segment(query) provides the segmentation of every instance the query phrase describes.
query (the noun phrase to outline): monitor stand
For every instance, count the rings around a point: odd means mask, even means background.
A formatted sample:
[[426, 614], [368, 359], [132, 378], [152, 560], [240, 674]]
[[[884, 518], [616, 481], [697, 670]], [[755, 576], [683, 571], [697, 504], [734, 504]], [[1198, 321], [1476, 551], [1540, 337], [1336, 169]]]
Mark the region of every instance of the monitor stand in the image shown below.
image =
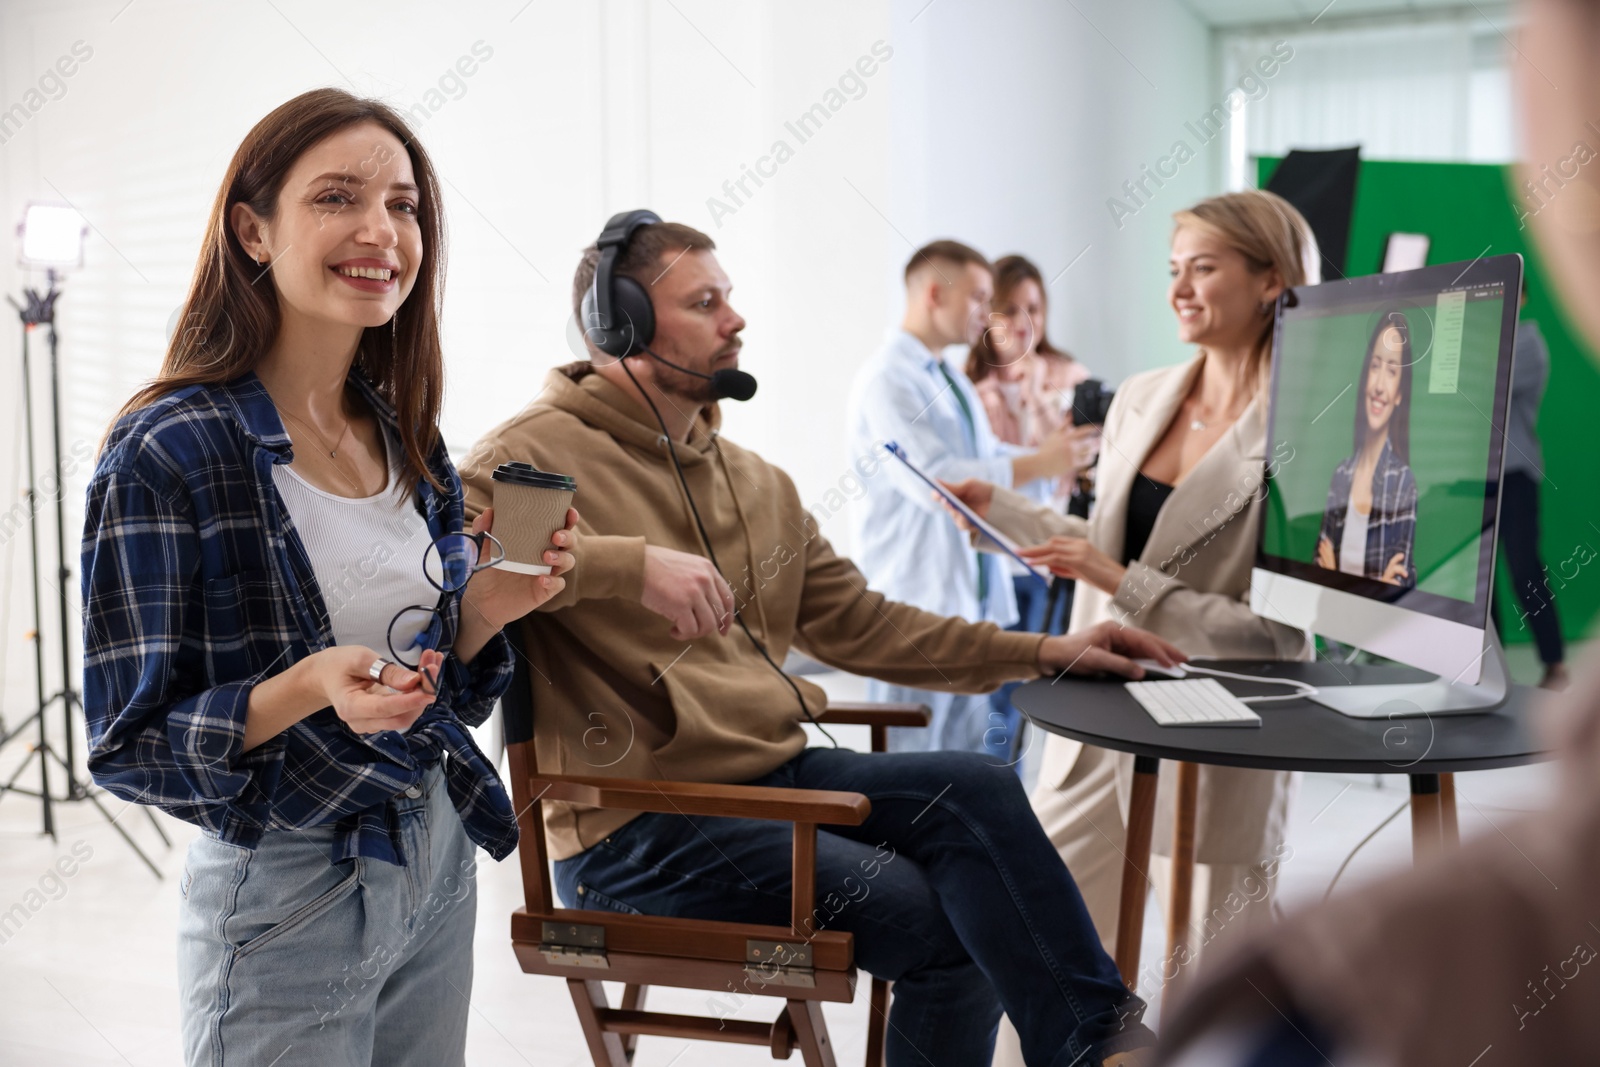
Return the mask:
[[1322, 686], [1310, 700], [1348, 716], [1362, 718], [1390, 718], [1477, 713], [1491, 710], [1504, 702], [1508, 692], [1508, 677], [1505, 658], [1496, 631], [1491, 628], [1485, 631], [1485, 647], [1479, 681], [1474, 684], [1448, 681], [1440, 676], [1429, 682], [1402, 684], [1371, 684]]

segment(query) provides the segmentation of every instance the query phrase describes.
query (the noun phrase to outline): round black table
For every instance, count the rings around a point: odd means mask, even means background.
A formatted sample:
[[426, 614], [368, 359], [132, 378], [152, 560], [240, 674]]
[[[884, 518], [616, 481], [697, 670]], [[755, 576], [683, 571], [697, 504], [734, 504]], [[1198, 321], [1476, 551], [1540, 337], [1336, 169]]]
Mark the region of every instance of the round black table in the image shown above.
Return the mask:
[[[1117, 679], [1065, 677], [1032, 681], [1015, 692], [1013, 702], [1036, 726], [1081, 742], [1135, 755], [1135, 764], [1127, 827], [1115, 956], [1123, 980], [1132, 987], [1137, 980], [1160, 761], [1178, 762], [1172, 867], [1172, 904], [1168, 918], [1169, 958], [1174, 958], [1188, 931], [1192, 887], [1199, 764], [1286, 771], [1404, 774], [1410, 778], [1414, 856], [1459, 842], [1452, 773], [1523, 765], [1550, 757], [1541, 747], [1539, 722], [1546, 704], [1539, 690], [1513, 685], [1506, 701], [1490, 712], [1356, 719], [1301, 698], [1251, 705], [1261, 718], [1261, 727], [1165, 727], [1157, 725]], [[1242, 674], [1295, 679], [1320, 687], [1429, 681], [1434, 676], [1402, 666], [1268, 661], [1205, 661], [1204, 665]], [[1286, 686], [1217, 679], [1236, 696], [1285, 694]]]

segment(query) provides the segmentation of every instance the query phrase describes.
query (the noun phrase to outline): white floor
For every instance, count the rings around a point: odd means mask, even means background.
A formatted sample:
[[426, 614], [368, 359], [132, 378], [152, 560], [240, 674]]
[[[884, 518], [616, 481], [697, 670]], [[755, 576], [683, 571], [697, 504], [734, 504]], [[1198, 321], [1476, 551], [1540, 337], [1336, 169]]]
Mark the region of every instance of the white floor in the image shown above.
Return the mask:
[[[59, 806], [57, 840], [41, 835], [37, 801], [14, 795], [0, 798], [0, 916], [20, 903], [28, 916], [20, 927], [0, 927], [0, 1063], [8, 1067], [155, 1067], [181, 1062], [177, 1025], [174, 941], [178, 879], [191, 827], [159, 815], [176, 845], [163, 851], [143, 811], [106, 797], [109, 808], [145, 848], [151, 849], [166, 877], [158, 882], [89, 804]], [[566, 990], [559, 981], [523, 976], [508, 945], [508, 916], [522, 896], [515, 860], [481, 864], [477, 961], [467, 1059], [474, 1066], [576, 1067], [588, 1062]], [[1282, 867], [1281, 900], [1290, 908], [1320, 898], [1340, 863], [1361, 839], [1406, 801], [1405, 778], [1310, 775], [1306, 778], [1292, 822], [1293, 858]], [[1462, 835], [1500, 832], [1521, 811], [1538, 808], [1548, 801], [1552, 775], [1547, 766], [1458, 775]], [[635, 1062], [644, 1067], [761, 1063], [767, 1054], [747, 1046], [688, 1045], [678, 1040], [644, 1039]], [[1409, 822], [1403, 815], [1384, 829], [1357, 856], [1339, 884], [1340, 893], [1410, 862]], [[855, 1005], [829, 1008], [828, 1017], [841, 1063], [859, 1063], [865, 1034], [867, 981]], [[714, 1014], [707, 994], [656, 991], [650, 1007]], [[1161, 914], [1151, 906], [1146, 927], [1146, 958], [1164, 950]], [[1530, 655], [1513, 649], [1513, 674], [1525, 682], [1537, 676]], [[738, 1017], [767, 1019], [776, 1014], [776, 1000], [749, 1004]], [[827, 677], [825, 682], [840, 698], [859, 695], [854, 679]], [[23, 754], [16, 743], [0, 756], [0, 782]], [[79, 860], [71, 877], [60, 877], [56, 864], [63, 856]], [[864, 746], [866, 732], [840, 731], [840, 743]]]

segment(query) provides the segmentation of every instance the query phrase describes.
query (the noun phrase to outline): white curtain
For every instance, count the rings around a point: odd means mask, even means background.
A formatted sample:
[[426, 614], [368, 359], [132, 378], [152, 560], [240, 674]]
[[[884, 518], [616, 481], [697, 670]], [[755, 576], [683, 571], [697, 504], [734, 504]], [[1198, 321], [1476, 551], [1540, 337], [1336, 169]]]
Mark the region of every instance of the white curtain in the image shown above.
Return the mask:
[[1243, 109], [1231, 128], [1227, 181], [1231, 189], [1253, 184], [1249, 160], [1259, 155], [1279, 155], [1292, 148], [1330, 148], [1359, 144], [1366, 159], [1508, 162], [1513, 153], [1505, 29], [1474, 14], [1468, 18], [1329, 29], [1288, 35], [1228, 34], [1221, 38], [1222, 74], [1227, 87], [1235, 86], [1256, 58], [1270, 51], [1276, 41], [1286, 39], [1294, 54], [1266, 84], [1266, 93]]

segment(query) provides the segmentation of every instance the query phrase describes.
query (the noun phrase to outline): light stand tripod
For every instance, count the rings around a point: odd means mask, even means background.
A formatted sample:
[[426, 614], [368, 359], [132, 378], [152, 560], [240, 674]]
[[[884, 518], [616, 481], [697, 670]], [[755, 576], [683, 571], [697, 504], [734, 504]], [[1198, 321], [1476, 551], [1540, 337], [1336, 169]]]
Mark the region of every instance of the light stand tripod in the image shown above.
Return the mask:
[[[19, 726], [0, 735], [0, 749], [33, 725], [37, 728], [36, 740], [22, 762], [0, 788], [0, 800], [10, 791], [40, 799], [44, 832], [55, 840], [54, 804], [89, 801], [160, 880], [163, 876], [159, 868], [110, 813], [92, 784], [77, 778], [74, 766], [75, 716], [84, 709], [81, 696], [73, 687], [67, 585], [73, 576], [66, 560], [58, 348], [53, 306], [60, 293], [56, 271], [47, 271], [48, 291], [24, 290], [26, 307], [7, 297], [23, 321], [22, 368], [28, 474], [27, 505], [29, 516], [34, 627], [33, 632], [37, 707]], [[61, 665], [61, 690], [46, 697], [38, 515], [40, 506], [37, 485], [30, 352], [31, 331], [40, 324], [48, 327], [51, 381], [51, 414], [55, 471], [56, 577]], [[64, 755], [56, 753], [47, 732], [47, 710], [59, 700], [62, 708]], [[38, 758], [40, 788], [36, 791], [17, 785], [34, 759]], [[63, 771], [64, 795], [57, 799], [51, 793], [50, 768], [52, 761]], [[164, 844], [170, 849], [172, 843], [147, 807], [144, 812]]]

